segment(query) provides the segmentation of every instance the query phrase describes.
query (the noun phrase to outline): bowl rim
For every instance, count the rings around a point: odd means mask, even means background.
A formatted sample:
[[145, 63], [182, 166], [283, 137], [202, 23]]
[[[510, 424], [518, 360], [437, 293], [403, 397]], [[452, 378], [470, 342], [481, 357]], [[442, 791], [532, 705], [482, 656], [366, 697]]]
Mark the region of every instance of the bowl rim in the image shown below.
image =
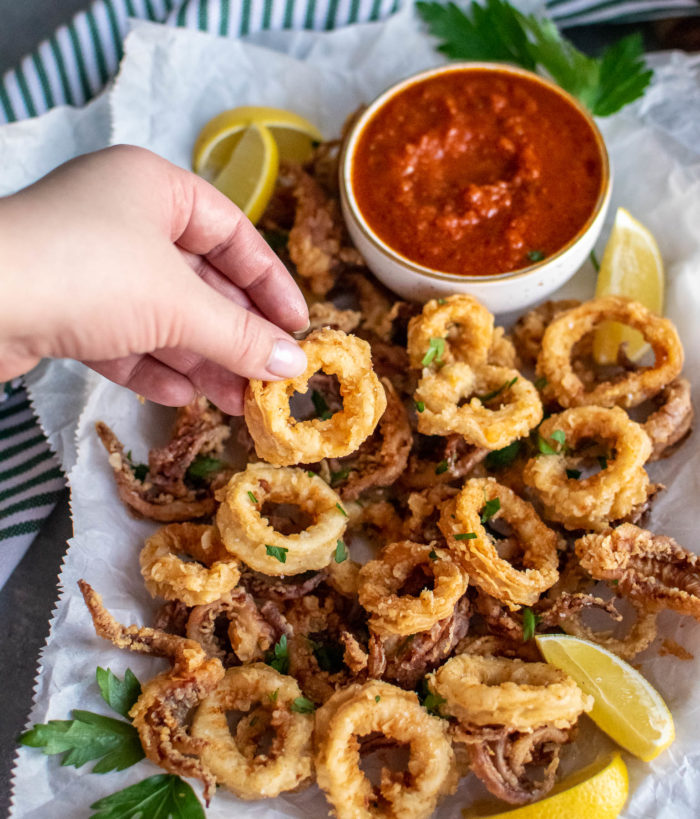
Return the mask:
[[[466, 283], [502, 282], [519, 278], [532, 274], [559, 260], [588, 233], [606, 206], [611, 194], [611, 171], [609, 155], [602, 135], [592, 115], [576, 98], [555, 83], [529, 70], [503, 63], [476, 61], [455, 61], [415, 73], [389, 86], [373, 100], [354, 122], [341, 150], [339, 169], [341, 202], [345, 205], [355, 221], [355, 225], [375, 250], [414, 273], [445, 282]], [[601, 182], [597, 200], [587, 220], [573, 237], [556, 252], [542, 260], [527, 266], [500, 273], [483, 275], [473, 275], [445, 272], [422, 265], [401, 254], [381, 239], [369, 226], [357, 204], [352, 187], [352, 165], [355, 150], [362, 132], [378, 110], [397, 94], [412, 86], [442, 73], [462, 72], [474, 70], [492, 70], [499, 73], [519, 75], [535, 81], [556, 93], [579, 112], [587, 123], [594, 137], [601, 160]]]

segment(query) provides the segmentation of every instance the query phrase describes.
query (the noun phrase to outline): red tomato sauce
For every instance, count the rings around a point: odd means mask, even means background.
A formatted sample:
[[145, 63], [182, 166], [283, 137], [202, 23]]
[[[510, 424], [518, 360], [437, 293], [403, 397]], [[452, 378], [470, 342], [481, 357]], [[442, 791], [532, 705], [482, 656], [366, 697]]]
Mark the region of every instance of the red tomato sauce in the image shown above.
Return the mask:
[[416, 263], [441, 271], [466, 275], [491, 275], [523, 268], [558, 251], [572, 239], [590, 218], [601, 193], [603, 170], [600, 150], [594, 132], [583, 114], [555, 91], [523, 75], [488, 70], [454, 70], [414, 83], [396, 94], [371, 117], [359, 137], [352, 164], [352, 184], [359, 209], [374, 232], [389, 246]]

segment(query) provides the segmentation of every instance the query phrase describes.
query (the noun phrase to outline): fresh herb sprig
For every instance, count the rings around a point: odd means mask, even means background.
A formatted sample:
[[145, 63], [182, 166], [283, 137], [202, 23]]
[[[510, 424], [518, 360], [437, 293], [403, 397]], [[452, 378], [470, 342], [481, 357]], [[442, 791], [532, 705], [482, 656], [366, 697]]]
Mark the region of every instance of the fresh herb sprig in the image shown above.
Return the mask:
[[178, 776], [171, 774], [157, 774], [99, 800], [90, 806], [96, 812], [92, 814], [91, 819], [142, 819], [147, 816], [162, 819], [205, 819], [205, 812], [191, 787]]
[[461, 8], [453, 2], [443, 3], [432, 1], [416, 3], [416, 8], [432, 34], [440, 40], [438, 50], [452, 59], [507, 62], [547, 75], [578, 99], [596, 116], [608, 116], [642, 96], [654, 73], [646, 66], [643, 56], [643, 43], [640, 34], [632, 34], [611, 45], [598, 58], [587, 56], [561, 35], [554, 23], [546, 18], [520, 12], [505, 0], [487, 0], [481, 5], [473, 0], [468, 7]]

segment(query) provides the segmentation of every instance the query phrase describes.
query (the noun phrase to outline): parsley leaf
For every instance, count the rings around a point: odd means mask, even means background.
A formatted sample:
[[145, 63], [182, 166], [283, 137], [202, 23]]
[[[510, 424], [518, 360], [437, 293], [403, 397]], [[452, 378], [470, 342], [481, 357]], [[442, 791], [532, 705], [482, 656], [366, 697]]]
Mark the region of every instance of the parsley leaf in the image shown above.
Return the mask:
[[113, 710], [123, 716], [128, 718], [130, 709], [134, 705], [141, 693], [141, 687], [140, 683], [131, 670], [127, 668], [122, 681], [108, 669], [98, 667], [96, 671], [96, 678], [103, 699]]
[[334, 485], [343, 481], [348, 477], [350, 473], [350, 469], [344, 469], [339, 471], [330, 473], [331, 485]]
[[348, 552], [345, 543], [341, 540], [337, 540], [337, 544], [334, 555], [334, 559], [337, 564], [344, 562], [348, 557]]
[[595, 250], [591, 250], [590, 255], [589, 253], [589, 258], [596, 272], [600, 272], [600, 263], [597, 257]]
[[526, 254], [529, 261], [536, 262], [541, 261], [545, 259], [545, 253], [540, 250], [531, 250]]
[[331, 418], [333, 414], [330, 410], [326, 400], [322, 394], [316, 390], [313, 390], [311, 396], [312, 401], [317, 417], [322, 420], [327, 420]]
[[480, 520], [482, 524], [485, 523], [495, 515], [501, 508], [500, 499], [497, 497], [487, 501], [484, 505]]
[[578, 480], [582, 474], [581, 470], [574, 469], [570, 469], [566, 468], [566, 474], [567, 478], [574, 479]]
[[523, 607], [523, 642], [527, 642], [533, 638], [535, 633], [536, 627], [540, 620], [540, 616], [534, 613], [532, 609], [528, 607]]
[[194, 459], [187, 470], [186, 477], [192, 480], [206, 480], [215, 473], [221, 470], [223, 466], [223, 462], [219, 459], [201, 455]]
[[468, 540], [472, 539], [476, 539], [477, 537], [476, 533], [472, 532], [467, 533], [462, 533], [454, 535], [454, 539], [458, 541]]
[[380, 702], [381, 698], [381, 696], [380, 695], [376, 695], [375, 698], [375, 702], [378, 703]]
[[325, 672], [336, 673], [347, 668], [344, 662], [344, 656], [345, 650], [342, 644], [330, 641], [318, 642], [307, 637], [308, 642], [320, 669]]
[[205, 813], [191, 786], [174, 774], [157, 774], [97, 801], [90, 806], [96, 813], [92, 814], [92, 819], [142, 819], [146, 817], [158, 817], [158, 819], [205, 819]]
[[267, 652], [265, 659], [265, 663], [281, 674], [287, 674], [289, 669], [289, 656], [287, 636], [283, 634], [274, 646], [272, 650]]
[[482, 395], [475, 395], [482, 403], [486, 403], [499, 395], [504, 391], [508, 389], [514, 385], [518, 379], [517, 376], [510, 380], [504, 383], [494, 390], [486, 394]]
[[425, 406], [424, 402], [420, 401], [415, 401], [414, 404], [417, 412], [420, 413], [424, 412], [425, 408]]
[[427, 680], [423, 679], [418, 690], [418, 696], [421, 703], [426, 710], [433, 716], [442, 717], [440, 710], [441, 705], [445, 703], [446, 699], [430, 690]]
[[301, 696], [294, 699], [291, 705], [291, 711], [296, 713], [307, 714], [313, 713], [316, 709], [316, 707], [312, 701], [303, 696]]
[[336, 506], [341, 513], [347, 518], [348, 517], [348, 513], [346, 511], [341, 505], [340, 503], [336, 503]]
[[41, 748], [46, 755], [64, 754], [61, 764], [78, 768], [90, 760], [98, 760], [91, 772], [106, 773], [113, 770], [124, 770], [142, 759], [144, 754], [136, 729], [131, 724], [124, 721], [81, 710], [73, 710], [73, 720], [51, 720], [45, 724], [37, 724], [18, 738], [19, 743], [27, 746]]
[[502, 449], [490, 452], [486, 457], [485, 462], [486, 467], [490, 469], [495, 469], [504, 468], [510, 465], [515, 459], [519, 453], [521, 448], [521, 442], [516, 440]]
[[435, 474], [437, 475], [445, 473], [448, 469], [449, 466], [447, 460], [441, 460], [437, 465], [435, 469]]
[[126, 454], [127, 461], [136, 480], [143, 482], [147, 476], [149, 469], [148, 465], [141, 463], [135, 463], [132, 458], [132, 453], [130, 449]]
[[429, 555], [428, 555], [431, 560], [435, 561], [439, 559], [439, 557], [435, 549], [432, 549], [429, 553]]
[[549, 381], [544, 377], [540, 377], [535, 380], [534, 385], [536, 389], [540, 391], [546, 387]]
[[553, 22], [547, 18], [523, 14], [504, 0], [484, 0], [483, 6], [473, 0], [465, 11], [454, 3], [418, 2], [416, 8], [432, 34], [440, 40], [437, 50], [454, 59], [508, 62], [548, 75], [563, 88], [579, 99], [595, 116], [608, 116], [642, 96], [653, 75], [644, 62], [642, 38], [637, 34], [631, 35], [608, 47], [599, 58], [588, 57], [562, 36]]
[[555, 442], [558, 446], [554, 447], [543, 437], [539, 434], [538, 439], [538, 447], [540, 454], [550, 455], [555, 454], [560, 454], [565, 451], [566, 447], [565, 444], [566, 440], [565, 433], [561, 430], [554, 430], [550, 436], [550, 440]]
[[252, 491], [248, 491], [247, 494], [252, 503], [257, 504], [258, 502], [257, 498], [256, 497]]
[[288, 548], [284, 547], [278, 547], [269, 545], [265, 545], [267, 555], [271, 556], [275, 558], [282, 563], [286, 563], [286, 559]]
[[600, 455], [597, 459], [600, 466], [601, 470], [603, 470], [607, 469], [608, 462], [608, 458], [604, 455]]
[[441, 365], [443, 363], [442, 359], [445, 349], [445, 338], [429, 338], [429, 347], [421, 362], [422, 366], [427, 367], [434, 361], [437, 365]]

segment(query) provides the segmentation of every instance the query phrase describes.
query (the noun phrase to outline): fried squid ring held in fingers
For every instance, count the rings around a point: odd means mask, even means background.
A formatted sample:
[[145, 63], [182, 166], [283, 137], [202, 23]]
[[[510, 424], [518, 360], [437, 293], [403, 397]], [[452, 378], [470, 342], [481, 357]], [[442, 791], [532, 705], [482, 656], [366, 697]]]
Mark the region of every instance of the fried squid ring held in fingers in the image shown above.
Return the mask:
[[[201, 702], [193, 717], [191, 733], [204, 744], [199, 758], [216, 777], [216, 781], [244, 800], [274, 797], [283, 792], [293, 790], [310, 781], [312, 774], [312, 753], [313, 715], [293, 710], [293, 704], [302, 694], [295, 680], [260, 662], [249, 665], [228, 669], [224, 678], [214, 691]], [[228, 724], [227, 712], [250, 712], [254, 709], [256, 713], [262, 710], [269, 716], [256, 725], [251, 725], [252, 720], [246, 720], [234, 739]], [[264, 752], [255, 748], [255, 727], [260, 738], [270, 729], [275, 733], [270, 748]]]
[[700, 619], [700, 557], [682, 547], [670, 537], [657, 535], [628, 523], [624, 523], [616, 528], [600, 534], [588, 534], [576, 541], [575, 550], [583, 567], [596, 579], [618, 581], [618, 589], [621, 594], [639, 602], [649, 611], [659, 611], [666, 608]]
[[[326, 457], [342, 457], [355, 451], [374, 430], [386, 408], [385, 391], [373, 369], [369, 344], [363, 340], [336, 330], [324, 329], [312, 333], [299, 343], [309, 360], [305, 372], [293, 379], [271, 382], [251, 379], [245, 395], [245, 418], [259, 457], [276, 466], [287, 466], [302, 463], [315, 463]], [[290, 414], [289, 400], [295, 392], [306, 393], [310, 377], [319, 370], [329, 375], [337, 376], [344, 408], [327, 419], [316, 418], [297, 422]]]
[[[329, 562], [345, 529], [348, 518], [336, 494], [323, 480], [300, 469], [274, 467], [263, 463], [249, 464], [245, 471], [235, 475], [220, 494], [221, 503], [217, 515], [217, 522], [225, 548], [254, 570], [269, 575], [292, 575], [324, 568]], [[311, 525], [296, 534], [285, 535], [275, 529], [261, 513], [265, 501], [281, 504], [296, 504], [312, 521]]]
[[[607, 527], [611, 521], [622, 519], [639, 505], [645, 503], [650, 490], [649, 479], [643, 466], [651, 452], [651, 442], [641, 426], [630, 419], [624, 410], [617, 407], [610, 409], [599, 407], [576, 407], [552, 416], [543, 422], [539, 430], [541, 439], [561, 448], [561, 453], [541, 454], [528, 460], [523, 472], [523, 479], [526, 485], [533, 488], [544, 506], [546, 518], [560, 523], [567, 529], [593, 529], [599, 531]], [[613, 456], [605, 461], [606, 466], [597, 473], [580, 479], [567, 476], [567, 469], [578, 464], [573, 452], [578, 443], [587, 440], [606, 442]], [[564, 443], [557, 442], [557, 435]]]
[[447, 700], [441, 709], [455, 718], [466, 728], [485, 726], [503, 726], [513, 731], [529, 731], [544, 725], [565, 729], [575, 723], [582, 712], [591, 710], [594, 698], [583, 693], [573, 679], [560, 670], [545, 663], [470, 654], [463, 654], [452, 658], [428, 677], [430, 689]]
[[[458, 361], [474, 366], [485, 364], [492, 344], [494, 321], [493, 315], [473, 297], [465, 294], [456, 294], [445, 299], [431, 300], [426, 303], [421, 314], [409, 319], [407, 347], [411, 366], [418, 369], [434, 363], [438, 365]], [[438, 339], [444, 342], [444, 350], [431, 356], [430, 350]]]
[[199, 778], [205, 785], [205, 799], [208, 804], [215, 791], [215, 777], [200, 757], [205, 743], [189, 734], [186, 725], [187, 713], [218, 685], [225, 674], [220, 659], [207, 657], [201, 646], [194, 641], [148, 627], [124, 626], [117, 622], [103, 606], [101, 597], [82, 579], [78, 584], [91, 615], [96, 633], [101, 637], [111, 641], [116, 647], [169, 659], [173, 666], [170, 670], [157, 675], [143, 686], [141, 694], [129, 713], [147, 758], [175, 775]]
[[[451, 552], [476, 586], [504, 603], [512, 610], [522, 605], [533, 605], [542, 593], [556, 583], [558, 576], [558, 555], [559, 537], [541, 521], [532, 505], [492, 478], [478, 478], [467, 481], [457, 497], [444, 505], [439, 525], [446, 539]], [[499, 556], [495, 542], [484, 526], [482, 509], [493, 509], [487, 518], [492, 521], [502, 518], [509, 524], [522, 551], [523, 570], [518, 570], [509, 562]]]
[[[451, 616], [458, 601], [466, 591], [468, 579], [447, 550], [433, 548], [433, 544], [423, 545], [409, 541], [401, 541], [385, 546], [377, 559], [367, 562], [360, 570], [359, 602], [371, 614], [369, 625], [379, 635], [407, 635], [428, 630], [439, 621]], [[402, 587], [419, 571], [418, 586], [432, 583], [432, 587], [421, 588], [420, 593], [402, 592]]]
[[[431, 816], [440, 797], [454, 791], [457, 781], [455, 757], [447, 733], [447, 723], [430, 715], [420, 704], [415, 693], [405, 691], [387, 683], [372, 681], [363, 685], [354, 684], [334, 694], [316, 713], [316, 767], [318, 784], [325, 793], [338, 819], [362, 819], [372, 817], [410, 817], [414, 819], [426, 819]], [[376, 731], [394, 743], [407, 745], [411, 752], [405, 771], [395, 774], [384, 768], [376, 791], [360, 767], [360, 738]]]
[[[236, 586], [240, 577], [239, 565], [226, 550], [214, 526], [190, 523], [174, 523], [163, 527], [148, 539], [140, 554], [141, 571], [147, 589], [153, 597], [161, 597], [167, 600], [179, 600], [188, 606], [204, 605], [216, 601]], [[182, 560], [181, 554], [191, 557], [195, 562]]]
[[487, 365], [474, 369], [462, 362], [444, 365], [438, 372], [425, 372], [414, 395], [416, 402], [424, 404], [424, 410], [418, 414], [418, 428], [421, 433], [443, 435], [458, 433], [470, 444], [492, 450], [500, 449], [525, 436], [542, 420], [542, 405], [536, 388], [515, 370]]
[[[633, 407], [654, 396], [680, 373], [683, 363], [683, 348], [672, 321], [655, 315], [640, 303], [618, 296], [610, 296], [589, 301], [566, 312], [552, 321], [544, 332], [536, 369], [537, 376], [546, 378], [548, 387], [563, 407], [589, 406], [593, 405]], [[617, 321], [640, 331], [651, 346], [655, 357], [653, 366], [628, 371], [621, 378], [599, 383], [588, 390], [572, 367], [572, 347], [605, 320]]]

